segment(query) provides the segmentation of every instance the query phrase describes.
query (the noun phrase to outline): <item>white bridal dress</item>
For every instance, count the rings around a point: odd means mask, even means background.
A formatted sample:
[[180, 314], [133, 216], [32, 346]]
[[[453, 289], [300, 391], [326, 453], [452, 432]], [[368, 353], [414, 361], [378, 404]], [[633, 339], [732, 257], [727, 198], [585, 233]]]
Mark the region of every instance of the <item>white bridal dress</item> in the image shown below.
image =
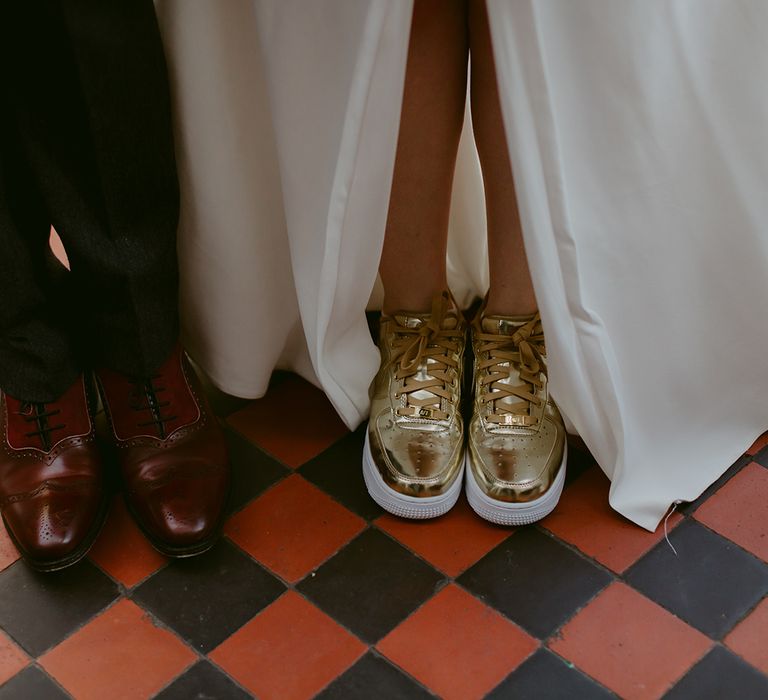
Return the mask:
[[[553, 394], [611, 481], [610, 505], [639, 525], [653, 530], [674, 501], [695, 499], [768, 425], [768, 2], [760, 0], [488, 0], [505, 121], [532, 274], [547, 336]], [[366, 419], [368, 385], [377, 367], [377, 352], [369, 336], [364, 313], [376, 281], [395, 152], [411, 12], [410, 0], [157, 0], [175, 95], [183, 204], [180, 244], [185, 322], [193, 353], [221, 389], [245, 397], [262, 395], [273, 367], [290, 367], [322, 387], [350, 429]], [[455, 190], [449, 261], [452, 288], [466, 301], [487, 285], [481, 186], [472, 142], [464, 140]]]

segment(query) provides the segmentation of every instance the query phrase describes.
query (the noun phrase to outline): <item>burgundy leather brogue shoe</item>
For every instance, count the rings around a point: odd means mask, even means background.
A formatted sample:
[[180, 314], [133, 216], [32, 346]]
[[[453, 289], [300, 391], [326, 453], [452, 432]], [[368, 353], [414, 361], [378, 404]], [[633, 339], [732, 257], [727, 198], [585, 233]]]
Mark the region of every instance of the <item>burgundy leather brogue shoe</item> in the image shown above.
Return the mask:
[[179, 345], [152, 377], [132, 378], [110, 370], [98, 370], [97, 378], [118, 456], [127, 506], [144, 533], [156, 549], [167, 556], [184, 557], [202, 553], [214, 544], [220, 532], [230, 481], [230, 472], [223, 433], [205, 398], [199, 381], [183, 349]]
[[0, 427], [2, 431], [2, 443], [0, 447], [0, 508], [7, 531], [19, 551], [32, 568], [41, 571], [52, 571], [70, 566], [85, 556], [103, 524], [108, 502], [101, 459], [96, 441], [89, 381], [82, 375], [57, 401], [46, 403], [24, 402], [0, 392]]

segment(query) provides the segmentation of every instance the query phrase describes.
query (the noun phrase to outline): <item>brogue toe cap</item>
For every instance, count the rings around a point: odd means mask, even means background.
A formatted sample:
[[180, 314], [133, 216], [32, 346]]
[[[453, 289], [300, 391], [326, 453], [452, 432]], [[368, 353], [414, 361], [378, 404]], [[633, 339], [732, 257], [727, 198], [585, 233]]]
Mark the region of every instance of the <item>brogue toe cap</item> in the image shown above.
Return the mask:
[[130, 501], [131, 509], [143, 528], [159, 546], [174, 549], [193, 547], [215, 536], [221, 524], [225, 507], [228, 488], [228, 475], [224, 473], [214, 473], [206, 477], [176, 478], [165, 481], [162, 485], [141, 484], [131, 489], [127, 495]]
[[9, 504], [3, 510], [3, 516], [10, 534], [23, 555], [34, 565], [47, 568], [75, 559], [80, 555], [84, 555], [98, 528], [103, 506], [104, 495], [100, 490], [86, 494], [81, 494], [77, 497], [70, 495], [46, 494]]

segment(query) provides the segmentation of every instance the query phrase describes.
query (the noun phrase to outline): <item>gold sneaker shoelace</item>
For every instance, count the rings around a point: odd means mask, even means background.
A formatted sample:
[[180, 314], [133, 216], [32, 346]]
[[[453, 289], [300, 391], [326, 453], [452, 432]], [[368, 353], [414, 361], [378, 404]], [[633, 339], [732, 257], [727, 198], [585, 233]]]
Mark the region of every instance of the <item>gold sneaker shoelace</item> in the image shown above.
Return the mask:
[[[454, 380], [449, 371], [457, 369], [457, 362], [453, 355], [458, 353], [464, 336], [457, 319], [455, 328], [443, 328], [448, 302], [446, 295], [440, 295], [434, 299], [429, 319], [416, 328], [398, 325], [395, 332], [398, 337], [393, 346], [393, 362], [397, 362], [396, 379], [405, 380], [400, 390], [396, 392], [395, 398], [406, 397], [406, 406], [397, 408], [397, 415], [416, 418], [444, 420], [450, 416], [442, 407], [442, 400], [450, 401], [455, 394]], [[416, 397], [417, 392], [425, 392], [428, 396]], [[415, 378], [419, 373], [424, 378]]]
[[[479, 397], [482, 403], [491, 403], [491, 411], [486, 420], [491, 423], [507, 426], [533, 427], [539, 424], [539, 417], [531, 414], [531, 407], [541, 407], [542, 399], [537, 395], [543, 384], [540, 375], [545, 364], [546, 349], [540, 317], [538, 312], [532, 319], [519, 327], [513, 335], [504, 335], [475, 331], [475, 339], [480, 341], [478, 352], [483, 359], [479, 360], [478, 369], [482, 373], [479, 382], [481, 387], [488, 386], [488, 390]], [[512, 385], [508, 381], [513, 371], [517, 373], [522, 384]], [[521, 399], [515, 403], [504, 400], [511, 398]]]

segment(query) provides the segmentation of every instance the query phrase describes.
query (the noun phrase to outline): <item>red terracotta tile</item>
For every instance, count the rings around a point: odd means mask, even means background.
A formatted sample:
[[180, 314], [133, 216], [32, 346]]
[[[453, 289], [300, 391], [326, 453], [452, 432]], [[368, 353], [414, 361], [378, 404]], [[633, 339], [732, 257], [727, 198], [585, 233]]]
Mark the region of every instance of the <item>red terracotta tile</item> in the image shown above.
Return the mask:
[[233, 541], [259, 561], [290, 583], [298, 581], [337, 551], [365, 527], [365, 522], [298, 475], [293, 474], [258, 498], [230, 519], [224, 530]]
[[171, 633], [156, 626], [147, 613], [129, 600], [122, 600], [96, 618], [41, 658], [38, 663], [78, 700], [130, 699], [151, 697], [196, 660], [196, 655]]
[[166, 560], [149, 543], [138, 528], [129, 514], [122, 499], [118, 497], [114, 501], [107, 521], [102, 532], [89, 553], [89, 557], [108, 574], [128, 587], [132, 587], [163, 566]]
[[378, 650], [442, 698], [449, 700], [468, 700], [484, 696], [536, 649], [536, 641], [500, 614], [454, 584], [449, 584], [377, 644]]
[[658, 698], [688, 671], [690, 667], [704, 655], [712, 643], [702, 634], [623, 583], [615, 582], [602, 592], [573, 618], [549, 644], [553, 650], [626, 700]]
[[766, 432], [756, 439], [756, 440], [746, 451], [747, 454], [752, 455], [756, 454], [768, 444], [768, 432]]
[[8, 637], [4, 633], [0, 632], [0, 686], [4, 683], [18, 673], [29, 663], [29, 659], [25, 653]]
[[289, 591], [249, 622], [210, 654], [210, 658], [247, 689], [263, 700], [303, 700], [314, 695], [353, 664], [365, 652], [365, 645], [313, 605], [293, 591]]
[[[664, 526], [660, 525], [655, 533], [648, 532], [623, 517], [610, 508], [608, 497], [610, 481], [597, 466], [588, 470], [566, 489], [556, 509], [540, 525], [616, 572], [621, 573], [648, 551], [664, 536]], [[675, 512], [667, 521], [667, 528], [670, 532], [683, 518]]]
[[20, 556], [14, 545], [6, 531], [4, 523], [0, 520], [0, 571], [2, 571], [20, 558]]
[[757, 464], [751, 463], [724, 485], [695, 512], [694, 517], [702, 523], [768, 562], [768, 470]]
[[439, 518], [427, 520], [408, 520], [387, 514], [377, 519], [376, 525], [451, 577], [457, 576], [472, 565], [512, 533], [513, 529], [496, 526], [481, 519], [471, 509], [463, 496], [454, 508], [447, 514]]
[[734, 628], [725, 639], [725, 644], [749, 663], [764, 673], [768, 675], [768, 597], [766, 597], [747, 617]]
[[[272, 385], [266, 395], [226, 418], [230, 424], [247, 438], [291, 468], [298, 467], [324, 450], [346, 434], [347, 429], [322, 391], [295, 374]], [[297, 421], [296, 415], [308, 417], [308, 419]]]

